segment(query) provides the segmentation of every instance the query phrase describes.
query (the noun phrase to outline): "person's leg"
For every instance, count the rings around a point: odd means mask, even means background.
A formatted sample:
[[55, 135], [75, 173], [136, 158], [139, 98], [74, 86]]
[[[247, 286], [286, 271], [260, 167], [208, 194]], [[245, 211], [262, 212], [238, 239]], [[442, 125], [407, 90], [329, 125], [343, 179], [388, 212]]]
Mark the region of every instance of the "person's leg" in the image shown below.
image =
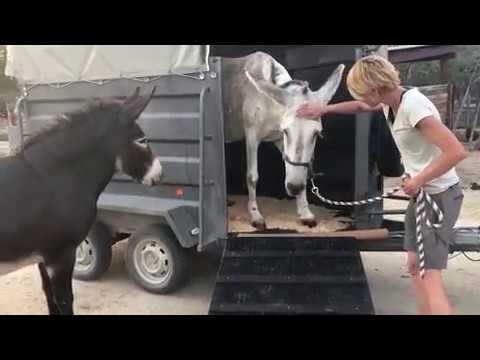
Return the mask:
[[417, 308], [417, 315], [426, 315], [430, 314], [430, 310], [429, 305], [428, 296], [421, 280], [418, 275], [417, 260], [417, 256], [416, 252], [409, 252], [408, 256], [409, 258], [409, 272], [412, 277], [412, 287], [414, 291], [416, 300]]
[[422, 284], [419, 285], [423, 288], [426, 295], [430, 315], [452, 315], [452, 309], [443, 283], [442, 276], [442, 272], [439, 270], [427, 270], [424, 279], [418, 281]]
[[[452, 241], [454, 227], [459, 215], [463, 198], [463, 194], [460, 186], [455, 186], [440, 194], [432, 195], [432, 199], [436, 202], [443, 212], [444, 216], [443, 226], [438, 229], [432, 229], [425, 226], [423, 230], [425, 255], [425, 266], [426, 272], [423, 280], [419, 280], [419, 284], [425, 293], [430, 315], [451, 315], [453, 311], [443, 282], [442, 271], [447, 268], [449, 253], [449, 247]], [[432, 219], [435, 218], [433, 211], [427, 208], [427, 216]]]
[[404, 248], [407, 253], [407, 271], [411, 276], [412, 282], [412, 286], [415, 296], [417, 308], [417, 314], [421, 315], [425, 315], [429, 314], [428, 299], [426, 294], [418, 277], [418, 269], [417, 265], [418, 263], [416, 247], [416, 235], [415, 208], [414, 200], [411, 200], [407, 208], [404, 222], [405, 226], [405, 231]]
[[432, 315], [450, 315], [452, 311], [451, 307], [445, 287], [443, 283], [442, 273], [447, 267], [449, 252], [448, 245], [443, 242], [439, 237], [439, 232], [434, 235], [428, 231], [429, 235], [425, 236], [424, 242], [425, 250], [425, 275], [423, 280], [418, 278], [417, 282], [425, 295], [429, 312]]

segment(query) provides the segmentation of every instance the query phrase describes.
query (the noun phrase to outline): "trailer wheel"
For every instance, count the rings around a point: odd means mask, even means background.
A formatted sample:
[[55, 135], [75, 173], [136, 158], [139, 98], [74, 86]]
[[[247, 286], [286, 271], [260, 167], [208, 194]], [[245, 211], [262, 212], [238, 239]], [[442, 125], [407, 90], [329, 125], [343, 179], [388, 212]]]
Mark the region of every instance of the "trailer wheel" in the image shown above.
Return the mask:
[[110, 266], [112, 258], [111, 235], [106, 226], [100, 223], [96, 223], [90, 231], [86, 239], [77, 247], [76, 256], [76, 261], [73, 275], [74, 279], [85, 281], [95, 280], [102, 276], [107, 271]]
[[188, 264], [188, 254], [186, 249], [182, 248], [170, 228], [163, 226], [154, 226], [133, 235], [128, 241], [125, 258], [126, 267], [129, 274], [138, 285], [149, 292], [157, 294], [167, 294], [177, 289], [186, 279]]

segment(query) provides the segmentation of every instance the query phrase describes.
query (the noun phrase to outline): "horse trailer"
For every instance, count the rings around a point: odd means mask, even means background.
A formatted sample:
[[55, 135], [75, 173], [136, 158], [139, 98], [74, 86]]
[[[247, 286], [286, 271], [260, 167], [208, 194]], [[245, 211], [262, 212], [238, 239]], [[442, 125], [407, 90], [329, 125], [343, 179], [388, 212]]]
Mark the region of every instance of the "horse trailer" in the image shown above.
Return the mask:
[[[115, 175], [99, 199], [97, 220], [88, 237], [77, 249], [76, 279], [90, 280], [100, 277], [109, 267], [114, 243], [128, 238], [125, 262], [129, 273], [142, 288], [155, 293], [166, 293], [175, 289], [187, 276], [187, 248], [201, 251], [215, 246], [236, 235], [228, 232], [227, 195], [231, 193], [245, 193], [245, 171], [241, 151], [243, 144], [226, 144], [222, 100], [222, 65], [224, 57], [239, 57], [257, 51], [269, 53], [285, 66], [294, 79], [307, 80], [313, 88], [318, 88], [337, 65], [343, 63], [348, 68], [359, 58], [372, 51], [382, 51], [382, 47], [366, 45], [317, 45], [309, 46], [277, 45], [163, 45], [159, 46], [33, 46], [8, 46], [7, 75], [16, 78], [19, 84], [19, 97], [11, 112], [17, 121], [10, 121], [9, 137], [12, 148], [20, 146], [24, 140], [50, 124], [57, 115], [74, 110], [91, 98], [125, 97], [139, 86], [150, 89], [156, 86], [155, 94], [139, 121], [155, 154], [160, 157], [164, 172], [161, 184], [152, 188], [147, 188], [122, 175]], [[398, 152], [384, 121], [373, 121], [373, 114], [326, 116], [324, 120], [325, 138], [316, 145], [314, 170], [324, 173], [317, 183], [326, 197], [342, 201], [359, 200], [383, 195], [383, 176], [399, 177], [403, 171]], [[390, 238], [385, 241], [364, 241], [358, 251], [402, 251], [402, 223], [385, 222], [382, 201], [369, 205], [345, 209], [353, 218], [353, 230], [381, 229], [390, 226]], [[266, 145], [259, 152], [260, 173], [259, 195], [285, 197], [283, 182], [284, 168], [281, 156]], [[468, 237], [457, 244], [459, 250], [478, 250], [478, 246]], [[351, 99], [343, 82], [333, 102]], [[308, 202], [324, 205], [311, 195]], [[337, 122], [328, 118], [345, 117]]]

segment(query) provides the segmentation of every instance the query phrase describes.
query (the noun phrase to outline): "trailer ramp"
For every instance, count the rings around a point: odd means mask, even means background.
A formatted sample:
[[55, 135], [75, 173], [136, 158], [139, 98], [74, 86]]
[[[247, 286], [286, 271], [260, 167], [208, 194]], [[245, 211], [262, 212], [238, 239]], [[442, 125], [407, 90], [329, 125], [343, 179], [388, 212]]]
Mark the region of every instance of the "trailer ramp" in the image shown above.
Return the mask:
[[258, 237], [253, 236], [228, 239], [224, 250], [209, 311], [209, 315], [272, 315], [305, 314], [374, 314], [372, 299], [356, 239], [350, 238], [304, 238], [293, 235], [289, 237]]

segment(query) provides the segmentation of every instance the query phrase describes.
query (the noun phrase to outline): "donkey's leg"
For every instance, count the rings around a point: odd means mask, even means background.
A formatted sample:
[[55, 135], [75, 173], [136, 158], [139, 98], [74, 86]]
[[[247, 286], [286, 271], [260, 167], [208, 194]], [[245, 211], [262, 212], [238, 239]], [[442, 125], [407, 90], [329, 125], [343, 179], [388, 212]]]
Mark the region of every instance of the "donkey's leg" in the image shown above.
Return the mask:
[[73, 271], [75, 263], [75, 254], [76, 256], [75, 248], [64, 251], [60, 256], [57, 256], [52, 259], [46, 259], [46, 267], [49, 278], [50, 278], [55, 302], [59, 310], [61, 315], [73, 315], [73, 296], [72, 285]]
[[247, 182], [249, 197], [248, 210], [251, 218], [251, 222], [252, 226], [260, 230], [265, 230], [266, 228], [265, 220], [260, 212], [257, 204], [256, 195], [256, 188], [258, 181], [259, 177], [258, 172], [258, 152], [259, 142], [255, 135], [247, 134], [246, 137], [247, 163]]
[[53, 293], [51, 281], [49, 277], [44, 263], [39, 263], [38, 266], [42, 281], [42, 287], [45, 294], [48, 308], [50, 316], [51, 315], [59, 315], [60, 311], [56, 304], [54, 300], [54, 295]]
[[307, 200], [307, 193], [305, 188], [296, 198], [297, 206], [297, 213], [299, 217], [302, 224], [303, 225], [312, 228], [317, 226], [317, 222], [314, 215], [309, 208], [309, 204]]

